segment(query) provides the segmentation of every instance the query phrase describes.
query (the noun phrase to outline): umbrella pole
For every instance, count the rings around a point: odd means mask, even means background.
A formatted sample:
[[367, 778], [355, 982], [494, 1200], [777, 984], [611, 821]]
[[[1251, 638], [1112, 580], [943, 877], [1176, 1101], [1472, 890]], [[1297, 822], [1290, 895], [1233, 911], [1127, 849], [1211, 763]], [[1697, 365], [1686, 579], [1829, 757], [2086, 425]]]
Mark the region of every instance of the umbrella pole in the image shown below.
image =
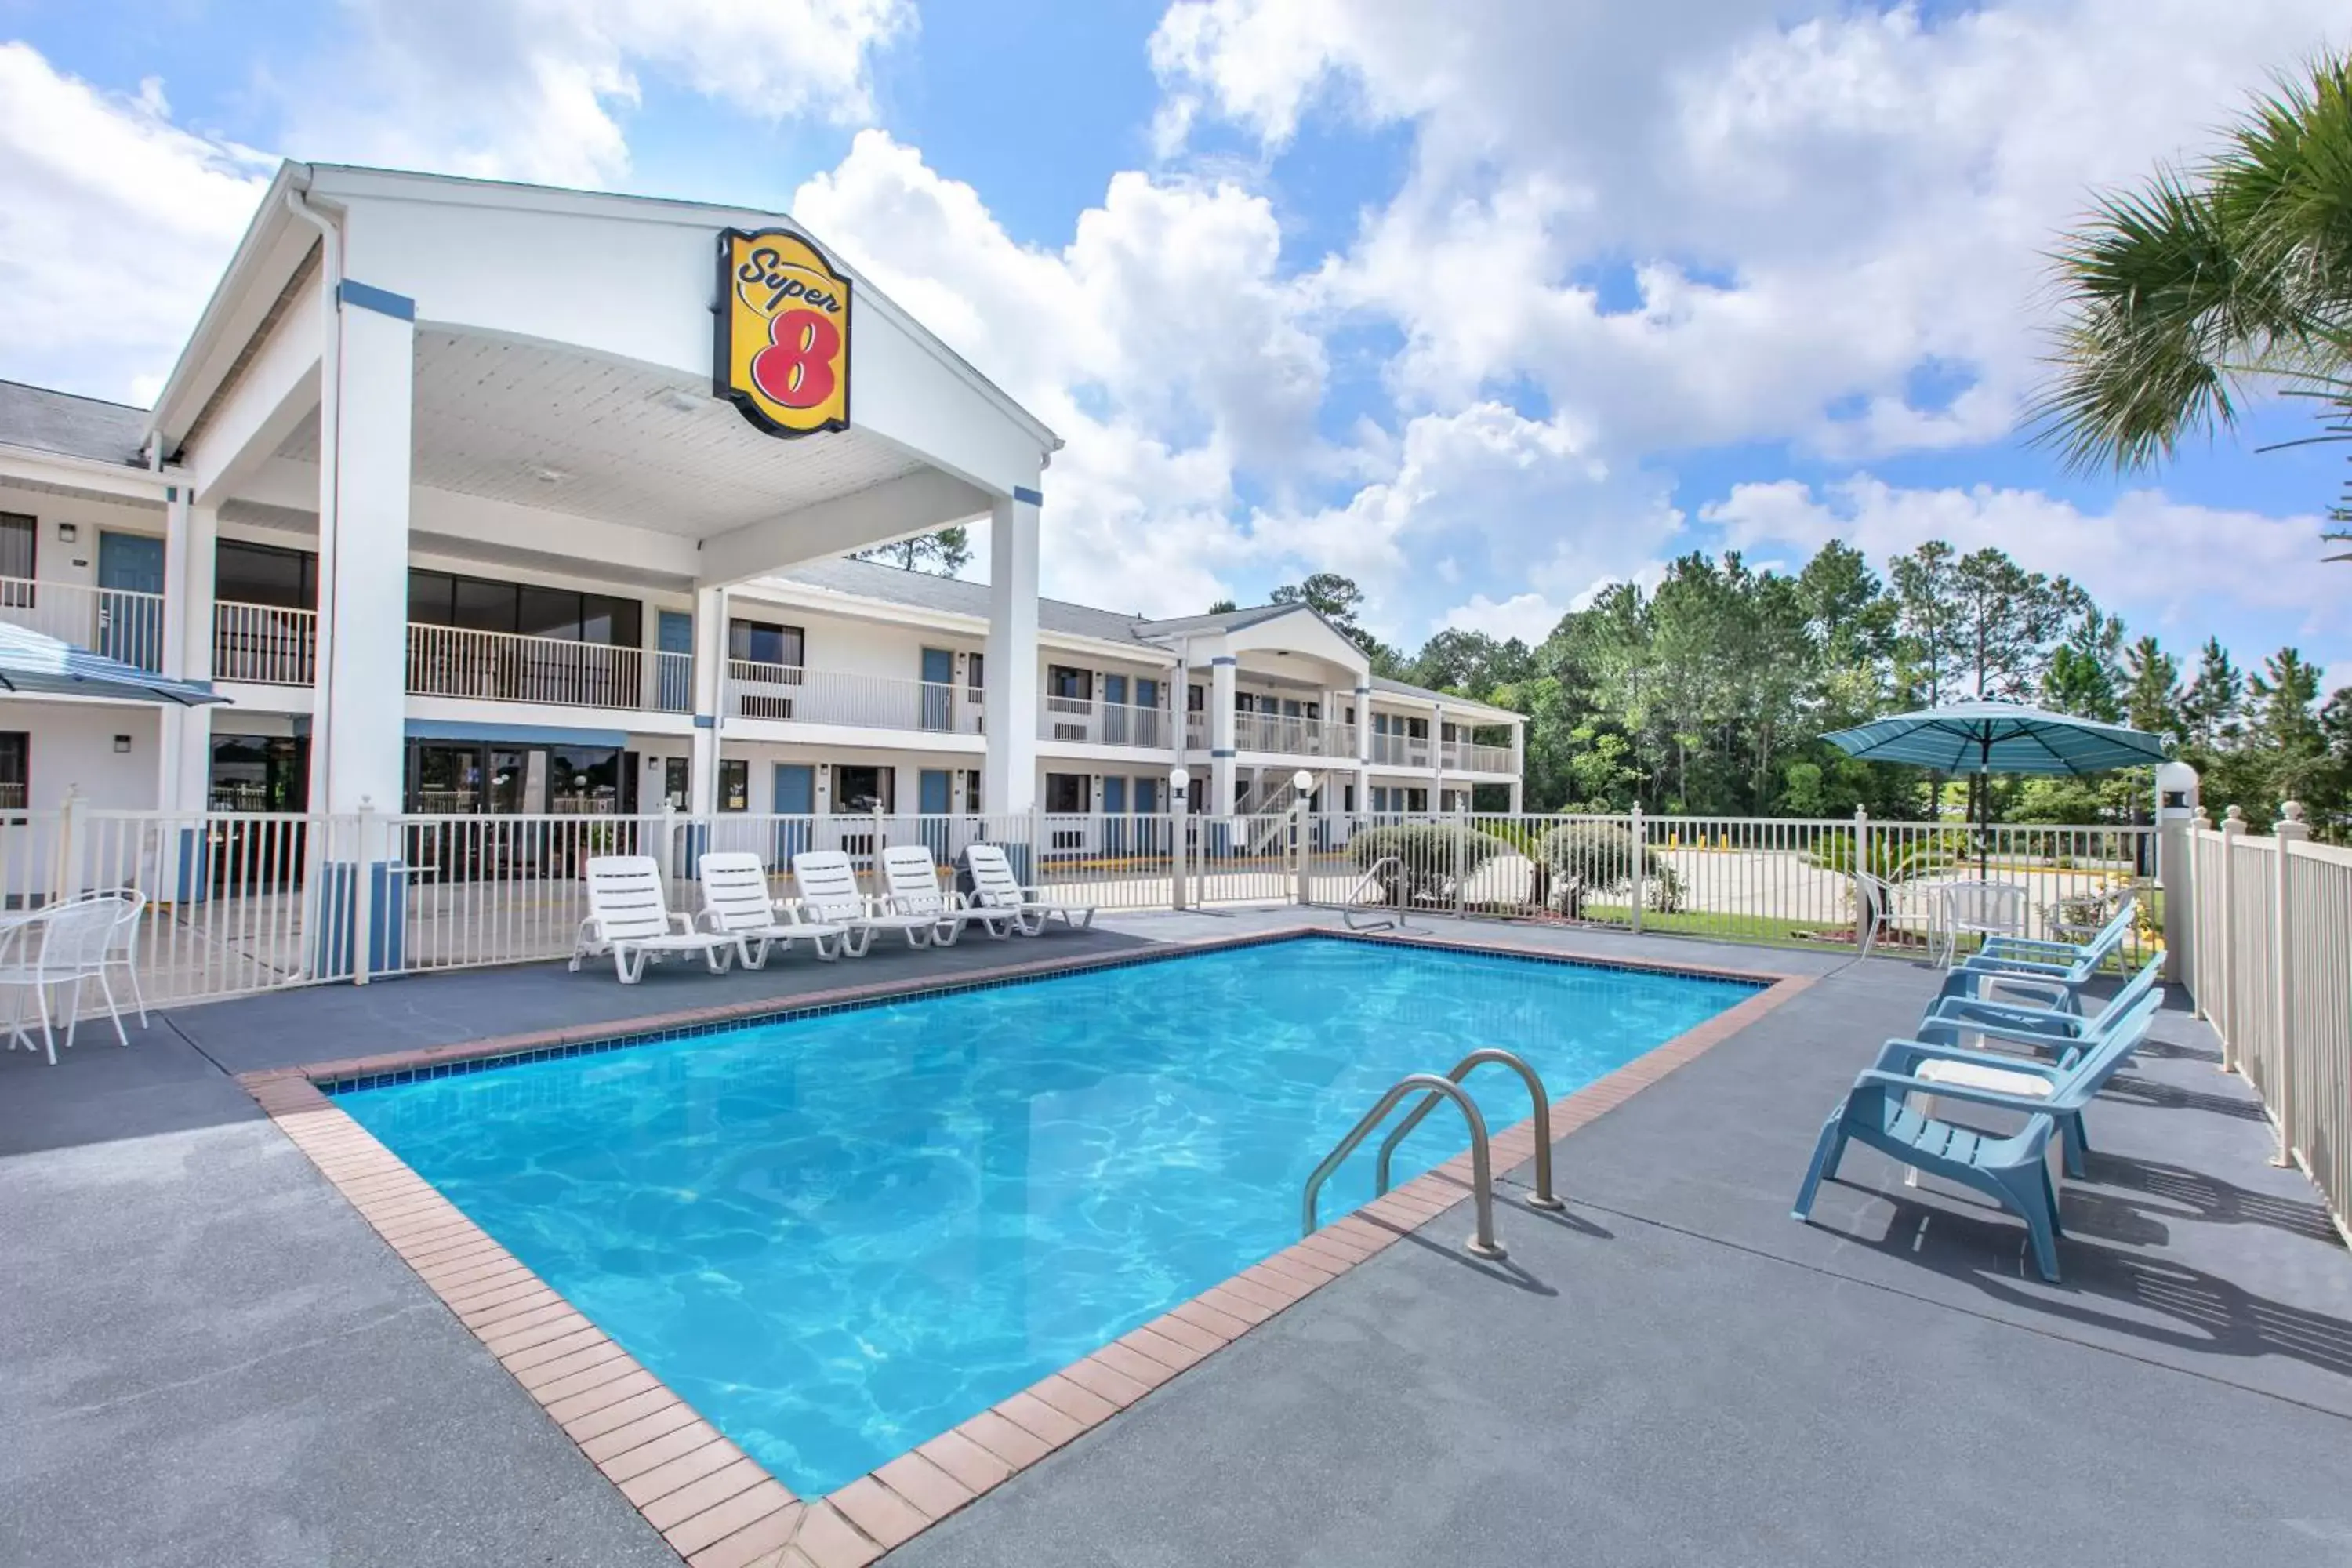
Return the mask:
[[1989, 857], [1990, 805], [1990, 738], [1988, 734], [1980, 739], [1980, 764], [1978, 772], [1979, 800], [1979, 881], [1989, 880], [1988, 862]]

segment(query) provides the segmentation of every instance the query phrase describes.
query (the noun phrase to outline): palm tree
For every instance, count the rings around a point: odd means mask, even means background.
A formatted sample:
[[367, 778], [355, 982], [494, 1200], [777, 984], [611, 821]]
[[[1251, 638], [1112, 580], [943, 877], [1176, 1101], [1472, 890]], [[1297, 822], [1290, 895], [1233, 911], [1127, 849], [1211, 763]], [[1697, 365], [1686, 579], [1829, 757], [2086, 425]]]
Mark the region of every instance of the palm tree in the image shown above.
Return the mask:
[[2352, 439], [2352, 57], [2326, 56], [2311, 68], [2309, 82], [2289, 83], [2252, 105], [2211, 159], [2189, 170], [2161, 169], [2140, 189], [2107, 194], [2054, 256], [2064, 311], [2053, 380], [2032, 411], [2038, 435], [2078, 470], [2142, 468], [2174, 455], [2186, 438], [2236, 426], [2248, 391], [2264, 384], [2327, 402], [2333, 425], [2315, 440]]

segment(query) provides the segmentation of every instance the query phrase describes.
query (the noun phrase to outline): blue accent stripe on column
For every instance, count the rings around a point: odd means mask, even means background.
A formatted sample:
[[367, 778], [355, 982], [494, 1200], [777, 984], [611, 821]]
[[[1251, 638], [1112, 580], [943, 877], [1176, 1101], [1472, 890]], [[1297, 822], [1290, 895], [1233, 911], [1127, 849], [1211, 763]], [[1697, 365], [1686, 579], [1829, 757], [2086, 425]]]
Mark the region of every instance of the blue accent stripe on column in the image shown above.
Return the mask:
[[1210, 666], [1237, 666], [1238, 661], [1236, 656], [1215, 656], [1209, 660]]
[[693, 718], [694, 728], [702, 729], [715, 729], [717, 721], [714, 715], [696, 714]]
[[1044, 498], [1041, 491], [1025, 487], [1014, 486], [1012, 494], [1014, 500], [1033, 506], [1043, 507]]
[[1210, 754], [1213, 758], [1230, 758], [1236, 755], [1235, 751], [1229, 749], [1215, 749], [1212, 748]]
[[348, 278], [341, 281], [338, 288], [339, 303], [353, 306], [400, 320], [413, 322], [415, 318], [415, 304], [413, 299]]

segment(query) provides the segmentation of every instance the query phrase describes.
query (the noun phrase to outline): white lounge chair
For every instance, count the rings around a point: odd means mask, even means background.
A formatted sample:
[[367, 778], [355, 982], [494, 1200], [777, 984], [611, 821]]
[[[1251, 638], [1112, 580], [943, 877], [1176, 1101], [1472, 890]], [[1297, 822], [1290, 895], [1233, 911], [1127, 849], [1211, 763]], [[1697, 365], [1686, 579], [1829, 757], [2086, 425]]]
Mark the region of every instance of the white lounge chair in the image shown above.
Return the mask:
[[796, 910], [783, 908], [771, 898], [764, 866], [757, 855], [747, 852], [719, 852], [701, 855], [698, 868], [703, 900], [699, 921], [710, 931], [740, 942], [747, 969], [762, 969], [773, 944], [789, 950], [793, 942], [810, 941], [819, 959], [829, 962], [836, 958], [836, 942], [846, 946], [856, 937], [852, 955], [861, 952], [871, 932], [854, 932], [846, 926], [803, 920]]
[[645, 856], [591, 857], [586, 863], [586, 887], [591, 912], [581, 923], [569, 969], [579, 972], [583, 959], [610, 952], [622, 984], [637, 984], [648, 961], [673, 954], [700, 954], [711, 973], [723, 973], [736, 956], [751, 962], [741, 939], [730, 934], [696, 931], [686, 916], [667, 910], [656, 861]]
[[1097, 911], [1093, 906], [1077, 907], [1045, 901], [1039, 889], [1021, 884], [1003, 847], [976, 843], [967, 847], [963, 856], [975, 887], [971, 900], [975, 907], [1012, 913], [1015, 918], [1015, 928], [1025, 936], [1041, 935], [1049, 921], [1057, 918], [1071, 931], [1088, 928]]
[[992, 939], [1004, 940], [1019, 919], [1018, 913], [970, 903], [961, 893], [941, 890], [939, 871], [928, 847], [919, 844], [889, 847], [882, 853], [887, 908], [894, 913], [928, 917], [935, 921], [934, 941], [943, 945], [954, 945], [968, 924], [980, 923]]
[[[107, 973], [117, 929], [128, 911], [132, 919], [143, 900], [116, 893], [65, 900], [8, 928], [0, 941], [0, 984], [19, 987], [16, 1005], [9, 1024], [10, 1047], [44, 1049], [49, 1066], [58, 1062], [50, 995], [51, 987], [72, 987], [65, 1001], [68, 1047], [74, 1044], [83, 985], [96, 981], [121, 1046], [129, 1044]], [[26, 991], [33, 995], [40, 1020], [42, 1041], [37, 1048], [23, 1027]]]
[[856, 952], [862, 952], [875, 933], [887, 930], [903, 932], [910, 947], [930, 946], [939, 923], [931, 917], [891, 912], [878, 909], [859, 889], [849, 855], [838, 850], [796, 852], [792, 861], [801, 912], [823, 923], [841, 925], [862, 934]]

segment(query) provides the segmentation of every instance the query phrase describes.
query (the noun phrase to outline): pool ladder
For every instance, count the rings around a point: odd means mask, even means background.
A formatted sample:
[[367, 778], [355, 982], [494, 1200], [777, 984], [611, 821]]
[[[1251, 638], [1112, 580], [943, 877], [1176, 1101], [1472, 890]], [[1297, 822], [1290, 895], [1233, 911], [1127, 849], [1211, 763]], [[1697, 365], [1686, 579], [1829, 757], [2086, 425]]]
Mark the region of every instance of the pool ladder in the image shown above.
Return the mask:
[[1402, 859], [1396, 855], [1381, 857], [1369, 866], [1343, 900], [1339, 910], [1346, 929], [1366, 931], [1389, 930], [1402, 931], [1412, 929], [1406, 923], [1402, 891], [1397, 894], [1398, 901], [1391, 905], [1372, 907], [1394, 911], [1384, 918], [1359, 926], [1356, 920], [1360, 908], [1358, 900], [1363, 894], [1379, 887], [1378, 879], [1383, 870], [1393, 867], [1401, 879], [1403, 870]]
[[1376, 1194], [1384, 1194], [1390, 1190], [1392, 1159], [1398, 1145], [1445, 1100], [1461, 1110], [1470, 1134], [1475, 1229], [1465, 1247], [1475, 1256], [1498, 1259], [1507, 1254], [1496, 1237], [1493, 1216], [1493, 1184], [1488, 1131], [1482, 1112], [1459, 1085], [1473, 1069], [1489, 1063], [1508, 1067], [1519, 1077], [1530, 1093], [1536, 1138], [1534, 1191], [1527, 1201], [1531, 1207], [1556, 1212], [1566, 1206], [1553, 1191], [1551, 1140], [1548, 1097], [1538, 1074], [1516, 1053], [1490, 1047], [1471, 1052], [1444, 1076], [1418, 1072], [1399, 1079], [1320, 1162], [1307, 1182], [1302, 1199], [1302, 1237], [1318, 1230], [1318, 1201], [1322, 1185], [1401, 1101], [1416, 1093], [1425, 1096], [1418, 1106], [1393, 1129], [1379, 1148], [1376, 1168]]

